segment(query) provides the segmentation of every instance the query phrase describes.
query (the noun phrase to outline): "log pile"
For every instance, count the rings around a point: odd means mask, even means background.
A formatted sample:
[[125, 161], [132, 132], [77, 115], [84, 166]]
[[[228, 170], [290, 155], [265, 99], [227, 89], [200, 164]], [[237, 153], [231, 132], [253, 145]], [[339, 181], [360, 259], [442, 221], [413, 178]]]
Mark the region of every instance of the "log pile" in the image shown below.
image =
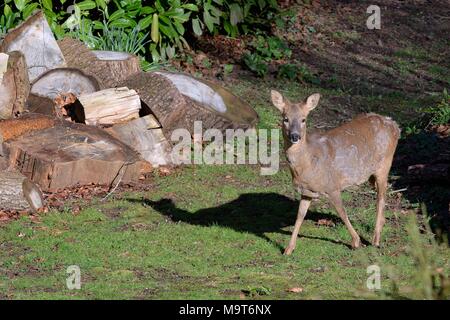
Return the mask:
[[194, 121], [202, 121], [203, 130], [210, 128], [221, 129], [255, 127], [259, 117], [249, 105], [219, 85], [181, 74], [162, 71], [148, 73], [141, 71], [138, 57], [129, 53], [91, 50], [78, 40], [66, 38], [57, 42], [42, 12], [38, 11], [17, 27], [9, 31], [0, 44], [0, 209], [23, 210], [38, 210], [43, 204], [42, 191], [51, 192], [78, 185], [99, 184], [112, 186], [116, 182], [134, 182], [138, 180], [142, 172], [153, 166], [170, 165], [172, 145], [170, 141], [173, 130], [183, 128], [193, 133]]

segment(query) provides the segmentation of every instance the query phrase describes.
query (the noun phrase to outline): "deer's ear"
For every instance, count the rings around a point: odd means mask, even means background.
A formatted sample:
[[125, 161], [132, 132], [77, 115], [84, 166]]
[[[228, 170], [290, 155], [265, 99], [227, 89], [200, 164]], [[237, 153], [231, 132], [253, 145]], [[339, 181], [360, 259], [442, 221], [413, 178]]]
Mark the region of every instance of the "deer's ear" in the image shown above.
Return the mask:
[[318, 103], [320, 99], [320, 95], [319, 93], [315, 93], [308, 97], [306, 101], [306, 106], [308, 110], [309, 111], [313, 110], [318, 104]]
[[282, 112], [284, 112], [286, 105], [285, 99], [283, 97], [279, 92], [275, 90], [271, 90], [271, 99], [273, 104], [276, 108]]

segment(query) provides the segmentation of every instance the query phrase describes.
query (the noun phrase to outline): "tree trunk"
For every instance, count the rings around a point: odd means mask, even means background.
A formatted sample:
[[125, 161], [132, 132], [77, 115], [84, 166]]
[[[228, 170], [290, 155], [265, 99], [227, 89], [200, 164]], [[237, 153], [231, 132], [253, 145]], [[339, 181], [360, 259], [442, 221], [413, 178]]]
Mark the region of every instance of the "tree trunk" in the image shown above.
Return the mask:
[[69, 67], [80, 69], [86, 74], [96, 78], [99, 84], [101, 89], [105, 89], [115, 87], [121, 82], [127, 78], [141, 71], [138, 57], [129, 53], [105, 51], [91, 51], [85, 44], [78, 40], [70, 38], [64, 38], [58, 42]]
[[73, 112], [75, 120], [90, 125], [107, 125], [125, 122], [134, 119], [139, 118], [139, 111], [141, 107], [140, 99], [136, 92], [125, 87], [120, 88], [112, 88], [88, 94], [84, 94], [78, 97], [78, 101], [72, 106], [70, 112]]
[[37, 185], [21, 174], [17, 172], [4, 171], [0, 173], [0, 210], [13, 210], [17, 211], [30, 209], [36, 211], [44, 206], [44, 199], [41, 190]]
[[52, 69], [65, 66], [66, 64], [62, 53], [55, 39], [51, 29], [42, 11], [38, 11], [17, 27], [9, 31], [6, 35], [4, 39], [0, 44], [0, 52], [7, 53], [13, 51], [20, 51], [25, 57], [26, 64], [28, 69], [28, 78], [31, 83], [42, 74]]
[[[193, 136], [194, 130], [194, 121], [201, 121], [203, 130], [211, 128], [215, 128], [223, 131], [228, 128], [247, 128], [253, 125], [257, 119], [251, 124], [247, 123], [244, 124], [236, 123], [226, 118], [223, 114], [219, 114], [210, 110], [200, 103], [196, 103], [186, 96], [182, 94], [178, 88], [168, 79], [164, 76], [155, 72], [149, 73], [141, 72], [130, 77], [119, 85], [135, 89], [141, 98], [143, 110], [148, 110], [156, 116], [157, 120], [161, 123], [163, 131], [167, 139], [170, 139], [173, 130], [180, 128], [187, 129]], [[195, 85], [191, 88], [195, 90]]]
[[74, 94], [77, 97], [81, 95], [96, 92], [100, 88], [95, 78], [85, 75], [81, 70], [70, 68], [57, 68], [59, 69], [54, 69], [43, 74], [32, 84], [31, 91], [32, 94], [40, 97], [45, 97], [54, 101], [58, 96], [70, 93]]
[[0, 53], [0, 119], [8, 119], [18, 115], [24, 111], [26, 102], [30, 91], [30, 86], [28, 76], [27, 67], [24, 56], [19, 51], [14, 51], [7, 54]]

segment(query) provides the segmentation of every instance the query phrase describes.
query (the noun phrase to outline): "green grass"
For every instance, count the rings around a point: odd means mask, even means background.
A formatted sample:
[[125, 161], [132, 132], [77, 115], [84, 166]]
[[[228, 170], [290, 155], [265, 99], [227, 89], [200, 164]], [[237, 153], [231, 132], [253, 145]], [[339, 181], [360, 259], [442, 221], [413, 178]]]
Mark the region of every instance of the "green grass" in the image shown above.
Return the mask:
[[[234, 165], [212, 166], [187, 166], [167, 176], [153, 175], [151, 191], [116, 194], [105, 202], [96, 199], [75, 216], [69, 211], [43, 214], [39, 223], [25, 216], [19, 220], [0, 225], [0, 299], [301, 299], [344, 299], [423, 298], [422, 291], [418, 289], [416, 260], [410, 249], [412, 243], [406, 229], [408, 219], [415, 211], [396, 211], [389, 207], [386, 213], [387, 221], [383, 234], [382, 247], [378, 249], [369, 245], [355, 251], [349, 248], [351, 238], [343, 223], [323, 199], [314, 203], [302, 227], [297, 247], [292, 256], [282, 256], [282, 250], [289, 240], [298, 205], [286, 165], [274, 176], [260, 176], [259, 166], [240, 166]], [[303, 98], [308, 94], [318, 91], [324, 95], [322, 108], [340, 108], [328, 102], [330, 98], [344, 96], [344, 92], [303, 87], [291, 82], [273, 84], [243, 80], [232, 88], [235, 93], [251, 100], [261, 117], [260, 128], [278, 127], [279, 116], [275, 108], [269, 106], [268, 97], [269, 87], [282, 90], [291, 99]], [[367, 185], [345, 192], [343, 197], [350, 219], [362, 238], [370, 242], [373, 233], [375, 214], [375, 195]], [[382, 289], [374, 292], [366, 288], [367, 268], [371, 263], [381, 266]], [[71, 265], [78, 265], [81, 270], [81, 290], [69, 290], [66, 286], [66, 268]], [[449, 272], [449, 252], [446, 247], [434, 245], [430, 255], [436, 265]], [[429, 233], [418, 235], [425, 248], [430, 248]], [[320, 218], [334, 222], [332, 226], [319, 225]], [[292, 287], [303, 287], [303, 293], [287, 292]], [[380, 105], [393, 98], [389, 97], [381, 98]], [[362, 97], [365, 102], [370, 101], [369, 97]]]

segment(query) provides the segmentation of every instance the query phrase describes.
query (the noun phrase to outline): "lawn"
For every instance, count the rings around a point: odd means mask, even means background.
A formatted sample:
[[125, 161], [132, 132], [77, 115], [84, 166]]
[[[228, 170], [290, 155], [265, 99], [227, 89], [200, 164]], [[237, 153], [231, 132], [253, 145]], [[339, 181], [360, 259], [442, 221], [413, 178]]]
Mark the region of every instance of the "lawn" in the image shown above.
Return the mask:
[[[392, 186], [388, 194], [387, 221], [383, 232], [381, 249], [370, 246], [375, 220], [375, 192], [367, 185], [349, 189], [343, 195], [350, 219], [366, 245], [356, 251], [349, 248], [351, 239], [345, 226], [323, 198], [314, 202], [301, 229], [297, 248], [291, 256], [282, 256], [282, 249], [288, 242], [296, 214], [299, 196], [294, 192], [286, 163], [282, 155], [280, 172], [271, 176], [261, 176], [258, 165], [196, 165], [173, 169], [168, 176], [157, 171], [145, 181], [149, 191], [118, 191], [105, 201], [98, 197], [88, 203], [78, 201], [82, 211], [73, 211], [71, 202], [63, 212], [52, 211], [32, 219], [28, 216], [0, 225], [0, 299], [356, 299], [425, 298], [431, 296], [428, 272], [437, 270], [449, 275], [449, 250], [445, 244], [438, 244], [426, 227], [424, 216], [413, 219], [419, 211], [420, 201], [412, 203]], [[243, 80], [229, 85], [235, 93], [250, 100], [261, 116], [260, 128], [276, 128], [280, 119], [274, 108], [269, 105], [268, 94], [270, 87], [275, 86], [294, 99], [319, 89], [324, 98], [312, 117], [310, 127], [318, 120], [327, 121], [332, 108], [334, 100], [346, 94], [338, 91], [304, 87], [292, 82], [274, 84]], [[79, 266], [81, 273], [81, 289], [69, 290], [66, 284], [67, 268], [72, 265]], [[381, 289], [369, 290], [366, 285], [369, 265], [379, 265], [381, 274]], [[405, 106], [398, 114], [399, 119], [413, 111], [415, 103], [400, 96], [395, 99], [396, 107]], [[363, 96], [361, 100], [369, 106], [392, 104], [392, 96], [381, 97], [381, 103], [374, 104], [372, 96]], [[391, 180], [398, 180], [394, 169]]]

